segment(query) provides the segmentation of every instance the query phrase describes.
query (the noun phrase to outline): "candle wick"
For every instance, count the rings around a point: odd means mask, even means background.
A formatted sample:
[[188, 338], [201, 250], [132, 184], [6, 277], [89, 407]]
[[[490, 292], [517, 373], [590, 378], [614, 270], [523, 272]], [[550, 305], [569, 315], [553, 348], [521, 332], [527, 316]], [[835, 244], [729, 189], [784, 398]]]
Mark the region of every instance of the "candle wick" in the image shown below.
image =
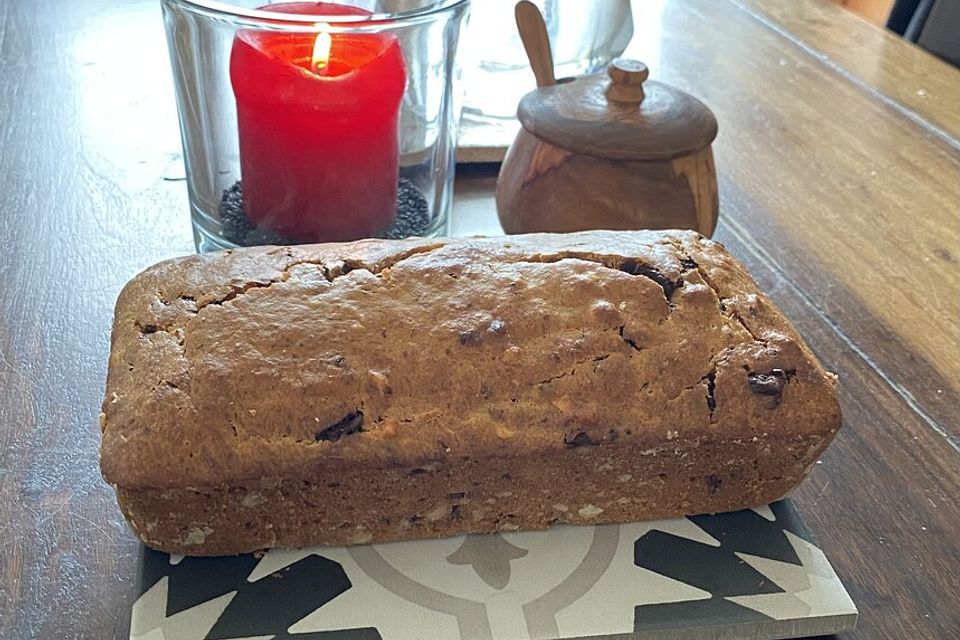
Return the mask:
[[[313, 68], [316, 73], [322, 75], [328, 65], [332, 43], [332, 39], [329, 33], [325, 31], [320, 31], [315, 38], [313, 50], [311, 58]], [[321, 27], [327, 25], [317, 25]]]

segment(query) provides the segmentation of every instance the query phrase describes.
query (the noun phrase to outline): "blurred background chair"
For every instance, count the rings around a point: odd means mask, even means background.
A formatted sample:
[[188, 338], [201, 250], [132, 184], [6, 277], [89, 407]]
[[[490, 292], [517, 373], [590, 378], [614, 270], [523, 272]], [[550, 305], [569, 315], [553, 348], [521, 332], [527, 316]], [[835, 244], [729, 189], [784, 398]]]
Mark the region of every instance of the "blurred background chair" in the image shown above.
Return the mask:
[[830, 0], [878, 26], [884, 26], [911, 42], [954, 65], [960, 68], [960, 0]]
[[889, 29], [954, 65], [960, 68], [960, 0], [896, 0], [892, 7], [886, 24]]

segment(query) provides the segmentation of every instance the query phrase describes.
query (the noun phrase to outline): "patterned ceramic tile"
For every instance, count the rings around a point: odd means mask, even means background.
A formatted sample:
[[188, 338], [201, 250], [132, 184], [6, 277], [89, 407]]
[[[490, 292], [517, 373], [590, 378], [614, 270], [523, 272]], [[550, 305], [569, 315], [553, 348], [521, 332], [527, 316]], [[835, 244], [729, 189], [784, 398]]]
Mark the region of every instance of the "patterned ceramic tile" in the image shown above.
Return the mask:
[[546, 640], [564, 638], [628, 638], [670, 640], [733, 638], [766, 639], [829, 634], [854, 627], [857, 611], [823, 553], [814, 544], [794, 511], [785, 500], [760, 509], [666, 521], [590, 527], [559, 526], [545, 532], [528, 532], [351, 547], [269, 551], [261, 557], [183, 558], [144, 549], [141, 570], [141, 594], [132, 612], [131, 640], [492, 640]]

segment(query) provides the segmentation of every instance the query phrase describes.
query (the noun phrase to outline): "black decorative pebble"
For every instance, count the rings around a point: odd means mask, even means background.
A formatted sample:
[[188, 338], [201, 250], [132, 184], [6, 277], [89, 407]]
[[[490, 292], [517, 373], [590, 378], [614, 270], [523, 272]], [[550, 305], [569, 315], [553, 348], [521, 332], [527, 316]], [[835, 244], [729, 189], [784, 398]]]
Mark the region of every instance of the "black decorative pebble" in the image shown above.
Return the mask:
[[[242, 188], [242, 183], [239, 181], [224, 191], [218, 209], [223, 235], [227, 240], [241, 246], [249, 246], [269, 244], [282, 245], [299, 244], [300, 241], [284, 237], [271, 231], [256, 228], [246, 216]], [[417, 187], [409, 180], [402, 178], [399, 180], [396, 217], [392, 225], [373, 237], [388, 239], [400, 239], [412, 236], [424, 235], [430, 224], [429, 208], [427, 200]]]

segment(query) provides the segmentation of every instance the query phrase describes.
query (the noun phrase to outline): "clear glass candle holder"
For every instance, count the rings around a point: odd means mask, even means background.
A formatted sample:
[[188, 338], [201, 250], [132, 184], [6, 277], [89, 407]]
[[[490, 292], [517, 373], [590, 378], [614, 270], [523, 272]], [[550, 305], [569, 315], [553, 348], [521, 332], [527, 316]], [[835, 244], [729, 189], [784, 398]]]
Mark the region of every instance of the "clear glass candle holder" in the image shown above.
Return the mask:
[[162, 0], [178, 106], [194, 237], [198, 252], [253, 245], [345, 241], [368, 237], [396, 238], [445, 234], [451, 206], [459, 100], [456, 52], [470, 0], [347, 0], [343, 3], [240, 1], [229, 4], [207, 0]]

